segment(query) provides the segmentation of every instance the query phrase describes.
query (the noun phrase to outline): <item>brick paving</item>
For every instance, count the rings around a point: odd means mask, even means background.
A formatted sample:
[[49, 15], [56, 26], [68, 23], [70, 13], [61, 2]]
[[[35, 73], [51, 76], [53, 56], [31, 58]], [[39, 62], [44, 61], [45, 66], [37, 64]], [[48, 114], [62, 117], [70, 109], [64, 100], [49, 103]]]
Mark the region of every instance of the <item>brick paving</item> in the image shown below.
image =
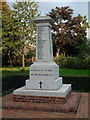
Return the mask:
[[[56, 105], [52, 104], [44, 103], [18, 103], [14, 102], [14, 106], [15, 105], [13, 108], [9, 108], [11, 107], [13, 102], [12, 99], [13, 96], [12, 93], [3, 97], [2, 102], [3, 100], [3, 108], [5, 109], [2, 109], [2, 117], [5, 118], [88, 118], [88, 93], [79, 93], [73, 92], [70, 97], [67, 103], [65, 104], [60, 104], [62, 105], [54, 104]], [[67, 108], [69, 108], [69, 112], [68, 110], [63, 112], [64, 111], [50, 111], [50, 107], [56, 110], [55, 108], [63, 108], [63, 105], [65, 109], [64, 110]], [[36, 111], [36, 110], [37, 106], [39, 109], [41, 106], [42, 110], [41, 108], [42, 111]], [[71, 112], [70, 111], [71, 108], [71, 111], [76, 109], [77, 109], [77, 113], [74, 111], [75, 112]], [[34, 109], [31, 112], [30, 108], [33, 106]], [[49, 108], [47, 112], [47, 109], [45, 112], [45, 108]], [[21, 104], [22, 104], [22, 106], [20, 110], [20, 106]], [[22, 108], [24, 109], [22, 110], [21, 110]], [[7, 106], [6, 108], [4, 107]], [[34, 108], [35, 106], [36, 108]]]
[[77, 112], [80, 101], [81, 95], [80, 93], [72, 93], [69, 99], [66, 104], [65, 104], [61, 102], [61, 104], [57, 102], [57, 104], [55, 103], [52, 104], [48, 103], [34, 103], [35, 101], [30, 102], [28, 103], [24, 101], [25, 102], [19, 102], [21, 101], [17, 102], [14, 101], [13, 103], [13, 99], [11, 99], [13, 95], [12, 93], [8, 95], [8, 98], [7, 95], [4, 99], [4, 100], [6, 99], [7, 101], [4, 101], [2, 105], [2, 108], [11, 109], [24, 110], [37, 111], [52, 112], [69, 113], [68, 112], [78, 113]]

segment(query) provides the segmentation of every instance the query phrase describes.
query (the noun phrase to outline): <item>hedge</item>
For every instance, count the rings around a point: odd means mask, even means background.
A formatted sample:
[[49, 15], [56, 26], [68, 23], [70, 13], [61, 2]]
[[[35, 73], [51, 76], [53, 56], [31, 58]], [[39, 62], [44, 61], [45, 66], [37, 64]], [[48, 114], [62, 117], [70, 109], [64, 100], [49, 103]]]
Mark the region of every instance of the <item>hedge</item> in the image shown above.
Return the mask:
[[57, 57], [59, 58], [54, 58], [54, 61], [58, 64], [60, 68], [67, 68], [80, 69], [87, 69], [89, 66], [90, 62], [90, 58], [88, 57], [84, 59], [82, 59], [78, 57]]
[[[19, 88], [23, 86], [25, 86], [25, 80], [29, 78], [29, 76], [27, 75], [12, 75], [14, 76], [3, 77], [2, 84], [2, 95], [4, 95], [11, 92], [15, 89]], [[67, 84], [65, 83], [72, 84], [72, 90], [88, 92], [90, 91], [90, 86], [89, 88], [90, 85], [89, 80], [90, 78], [88, 77], [65, 77], [67, 76], [63, 77], [63, 83]]]

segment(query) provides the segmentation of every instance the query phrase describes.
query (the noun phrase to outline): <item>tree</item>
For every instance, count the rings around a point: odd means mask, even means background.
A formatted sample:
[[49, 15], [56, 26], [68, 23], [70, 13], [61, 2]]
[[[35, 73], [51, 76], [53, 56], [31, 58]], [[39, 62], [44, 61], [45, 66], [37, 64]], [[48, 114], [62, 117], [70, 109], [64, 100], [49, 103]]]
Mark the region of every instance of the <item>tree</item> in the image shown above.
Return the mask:
[[[2, 8], [2, 2], [0, 1], [0, 61], [2, 58], [1, 58], [1, 55], [2, 55], [2, 47], [1, 47], [2, 46], [2, 42], [1, 42], [2, 41], [1, 38], [3, 38], [1, 37], [2, 36], [2, 11], [1, 8]], [[1, 62], [0, 63], [1, 63]], [[1, 64], [0, 64], [1, 65]]]
[[19, 27], [18, 25], [18, 21], [14, 18], [13, 17], [11, 13], [11, 10], [9, 6], [6, 2], [2, 2], [2, 57], [3, 65], [11, 65], [9, 66], [15, 65], [16, 61], [18, 60], [19, 52], [19, 51], [21, 44], [19, 40], [19, 35], [18, 31]]
[[[86, 30], [88, 26], [87, 20], [85, 15], [83, 18], [79, 13], [78, 16], [73, 18], [71, 22], [71, 23], [65, 23], [68, 25], [69, 24], [70, 28], [70, 30], [72, 30], [71, 34], [72, 40], [71, 39], [71, 44], [68, 45], [71, 46], [72, 49], [74, 49], [74, 51], [71, 51], [75, 54], [73, 55], [80, 55], [78, 54], [82, 51], [83, 52], [85, 52], [87, 48], [87, 41], [86, 34], [87, 36]], [[83, 50], [82, 48], [82, 44], [84, 48]], [[71, 50], [68, 52], [69, 55]]]
[[19, 29], [21, 36], [20, 34], [20, 39], [22, 43], [22, 69], [23, 71], [25, 66], [24, 63], [24, 47], [28, 45], [26, 44], [28, 41], [29, 45], [30, 45], [34, 43], [36, 39], [36, 31], [35, 33], [36, 29], [36, 25], [32, 20], [32, 18], [34, 18], [40, 15], [39, 10], [38, 12], [38, 7], [37, 2], [36, 2], [29, 0], [27, 1], [29, 2], [17, 2], [13, 4], [13, 8], [14, 8], [13, 12], [13, 16], [19, 21]]
[[83, 18], [80, 14], [76, 17], [72, 17], [73, 13], [73, 10], [68, 6], [64, 6], [66, 7], [55, 7], [57, 8], [50, 10], [52, 11], [47, 14], [48, 15], [55, 21], [55, 23], [53, 27], [52, 26], [53, 32], [53, 43], [57, 50], [57, 55], [58, 53], [57, 57], [58, 56], [60, 52], [64, 54], [64, 56], [70, 55], [73, 56], [77, 55], [79, 50], [80, 50], [81, 43], [83, 42], [83, 39], [86, 39], [86, 32], [85, 32], [88, 25], [86, 21], [87, 20], [85, 16]]

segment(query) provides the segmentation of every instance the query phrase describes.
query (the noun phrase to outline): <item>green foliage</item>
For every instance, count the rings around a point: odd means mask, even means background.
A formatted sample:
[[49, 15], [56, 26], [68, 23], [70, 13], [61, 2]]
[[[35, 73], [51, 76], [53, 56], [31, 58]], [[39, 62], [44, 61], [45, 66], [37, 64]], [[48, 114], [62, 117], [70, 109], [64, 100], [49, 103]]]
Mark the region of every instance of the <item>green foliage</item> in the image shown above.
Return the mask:
[[35, 33], [36, 29], [36, 25], [32, 20], [32, 18], [35, 18], [40, 15], [38, 8], [37, 2], [32, 1], [28, 0], [28, 2], [18, 2], [14, 3], [12, 7], [15, 9], [12, 11], [12, 15], [16, 18], [17, 18], [17, 19], [19, 22], [20, 39], [22, 40], [23, 46], [27, 45], [26, 42], [26, 41], [30, 44], [34, 43], [36, 40], [36, 31]]
[[[86, 30], [88, 26], [87, 20], [85, 15], [83, 18], [79, 13], [77, 17], [73, 17], [73, 9], [72, 9], [68, 6], [64, 6], [66, 7], [56, 7], [56, 8], [51, 10], [47, 15], [48, 15], [55, 21], [55, 25], [54, 23], [52, 30], [53, 30], [53, 42], [55, 50], [54, 52], [58, 51], [59, 49], [59, 54], [64, 52], [65, 56], [76, 56], [78, 55], [81, 48], [81, 44], [83, 43], [86, 47], [86, 43], [87, 42], [86, 35], [87, 33], [86, 34]], [[86, 40], [86, 41], [86, 42], [82, 42], [85, 40]]]
[[12, 15], [18, 20], [19, 24], [19, 28], [20, 38], [19, 38], [22, 43], [22, 48], [21, 46], [22, 52], [22, 57], [23, 55], [22, 60], [22, 70], [25, 70], [25, 67], [24, 60], [25, 62], [24, 57], [24, 50], [25, 46], [29, 47], [31, 44], [35, 44], [36, 40], [36, 24], [31, 20], [34, 18], [35, 18], [40, 15], [38, 8], [37, 2], [36, 2], [29, 0], [26, 2], [18, 2], [14, 3], [12, 7], [15, 9], [12, 11]]
[[71, 84], [72, 86], [72, 90], [80, 92], [80, 91], [83, 92], [90, 92], [90, 86], [89, 88], [90, 85], [89, 80], [90, 78], [86, 77], [63, 77], [63, 83], [66, 84]]
[[28, 76], [21, 75], [15, 76], [17, 75], [11, 75], [13, 76], [8, 76], [7, 78], [7, 76], [2, 78], [2, 91], [3, 95], [7, 94], [13, 91], [13, 90], [18, 88], [24, 86], [26, 78], [27, 80], [28, 78]]
[[25, 66], [29, 67], [29, 65], [30, 67], [32, 63], [32, 59], [25, 59]]
[[38, 6], [36, 2], [27, 0], [29, 1], [27, 2], [18, 2], [14, 3], [13, 6], [14, 10], [11, 10], [7, 3], [6, 2], [2, 2], [2, 33], [2, 49], [3, 55], [2, 53], [3, 62], [3, 66], [21, 66], [22, 64], [22, 54], [24, 54], [23, 52], [24, 50], [22, 49], [26, 46], [28, 47], [36, 41], [36, 26], [34, 22], [33, 24], [32, 18], [34, 18], [40, 15], [39, 11], [38, 10]]
[[88, 58], [82, 59], [78, 57], [58, 57], [60, 58], [56, 58], [54, 59], [56, 63], [61, 67], [59, 68], [68, 68], [81, 69], [87, 69], [88, 67], [88, 62], [89, 64]]
[[20, 54], [19, 53], [21, 45], [21, 43], [19, 39], [19, 34], [18, 30], [19, 28], [17, 19], [12, 17], [11, 10], [5, 1], [4, 3], [3, 1], [2, 6], [2, 59], [3, 59], [2, 61], [3, 65], [9, 65], [11, 66], [16, 64], [17, 66], [16, 61], [20, 59], [19, 56]]
[[83, 39], [83, 40], [81, 44], [78, 56], [79, 58], [84, 59], [88, 57], [87, 53], [88, 47], [87, 43], [87, 39]]
[[[2, 54], [2, 46], [1, 48], [2, 44], [2, 8], [1, 10], [2, 4], [0, 0], [0, 55]], [[1, 57], [2, 56], [0, 56], [0, 57]]]

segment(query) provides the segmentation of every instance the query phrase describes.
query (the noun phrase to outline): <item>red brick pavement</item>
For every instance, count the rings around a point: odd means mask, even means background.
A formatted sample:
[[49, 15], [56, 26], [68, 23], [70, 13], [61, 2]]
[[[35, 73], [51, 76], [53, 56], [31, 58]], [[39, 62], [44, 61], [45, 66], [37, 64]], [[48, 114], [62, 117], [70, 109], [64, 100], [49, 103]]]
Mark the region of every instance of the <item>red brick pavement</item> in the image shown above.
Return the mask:
[[[81, 93], [82, 95], [78, 109], [77, 114], [71, 113], [66, 113], [52, 112], [35, 111], [23, 110], [9, 109], [2, 109], [2, 117], [5, 118], [88, 118], [88, 93]], [[8, 103], [11, 98], [12, 100], [12, 97], [11, 97], [7, 95], [7, 97], [6, 95], [3, 99], [3, 103], [7, 102], [6, 101], [6, 99]], [[72, 94], [76, 94], [76, 97], [78, 93], [74, 93]], [[72, 101], [73, 102], [69, 104], [71, 104], [75, 103]]]
[[13, 109], [22, 110], [37, 111], [52, 112], [69, 113], [68, 112], [78, 113], [77, 112], [81, 97], [81, 94], [79, 93], [72, 93], [69, 99], [66, 104], [62, 103], [62, 102], [58, 104], [57, 102], [57, 104], [55, 103], [49, 104], [51, 103], [31, 103], [34, 101], [30, 102], [26, 103], [28, 102], [22, 102], [18, 101], [20, 102], [15, 102], [14, 100], [14, 103], [12, 97], [13, 95], [12, 93], [8, 95], [8, 98], [7, 96], [2, 98], [4, 99], [3, 102], [2, 107], [8, 109]]

